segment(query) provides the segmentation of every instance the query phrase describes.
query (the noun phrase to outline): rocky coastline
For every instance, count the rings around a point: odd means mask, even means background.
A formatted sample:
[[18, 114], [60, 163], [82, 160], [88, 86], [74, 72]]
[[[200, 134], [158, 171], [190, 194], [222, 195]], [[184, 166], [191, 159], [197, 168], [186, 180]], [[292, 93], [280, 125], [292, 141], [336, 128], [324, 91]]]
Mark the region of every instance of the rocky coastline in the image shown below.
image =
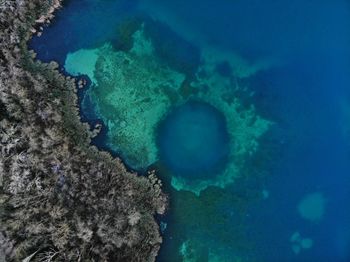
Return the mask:
[[1, 1], [0, 6], [0, 194], [0, 261], [46, 261], [88, 261], [155, 261], [162, 239], [159, 232], [159, 227], [154, 218], [155, 214], [163, 214], [167, 206], [167, 196], [161, 191], [161, 183], [153, 172], [146, 176], [140, 176], [127, 170], [121, 160], [113, 158], [109, 153], [103, 152], [90, 145], [90, 141], [97, 131], [90, 131], [88, 125], [80, 121], [79, 110], [77, 104], [77, 80], [60, 74], [57, 63], [53, 62], [46, 64], [35, 60], [35, 53], [27, 49], [27, 42], [43, 23], [48, 23], [53, 17], [53, 12], [61, 6], [61, 1], [21, 0], [19, 1]]

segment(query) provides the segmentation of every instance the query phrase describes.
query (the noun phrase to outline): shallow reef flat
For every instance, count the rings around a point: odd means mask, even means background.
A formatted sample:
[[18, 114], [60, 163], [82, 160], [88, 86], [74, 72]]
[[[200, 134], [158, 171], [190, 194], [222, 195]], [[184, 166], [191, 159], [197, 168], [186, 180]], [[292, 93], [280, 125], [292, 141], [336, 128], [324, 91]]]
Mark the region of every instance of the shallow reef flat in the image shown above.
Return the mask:
[[70, 74], [87, 74], [93, 80], [93, 84], [86, 93], [90, 100], [94, 101], [96, 105], [96, 113], [108, 127], [107, 142], [110, 148], [120, 153], [133, 168], [140, 169], [144, 168], [157, 161], [157, 151], [154, 131], [159, 120], [171, 108], [171, 94], [176, 94], [186, 76], [165, 66], [155, 57], [151, 43], [140, 37], [142, 31], [135, 33], [136, 42], [134, 46], [129, 52], [117, 51], [107, 44], [95, 50], [89, 50], [90, 60], [95, 62], [87, 68], [81, 67], [82, 63], [75, 63], [81, 59], [76, 53], [68, 54], [65, 65]]
[[[116, 50], [108, 43], [96, 49], [80, 50], [67, 55], [65, 67], [68, 72], [74, 75], [88, 75], [92, 80], [92, 84], [86, 92], [85, 97], [94, 102], [94, 108], [85, 108], [85, 110], [94, 110], [96, 115], [100, 117], [108, 128], [106, 142], [110, 148], [124, 156], [127, 163], [134, 168], [142, 169], [160, 160], [157, 144], [158, 126], [173, 109], [194, 100], [201, 101], [219, 110], [226, 120], [229, 137], [229, 149], [228, 160], [221, 172], [215, 172], [209, 177], [189, 179], [184, 175], [174, 172], [171, 185], [178, 190], [189, 190], [198, 194], [209, 186], [217, 186], [222, 188], [231, 183], [241, 173], [240, 168], [245, 157], [249, 157], [258, 150], [259, 139], [273, 123], [259, 116], [252, 104], [246, 106], [240, 97], [239, 93], [248, 93], [246, 86], [240, 86], [237, 81], [238, 75], [230, 68], [238, 68], [236, 56], [232, 61], [220, 60], [220, 56], [208, 57], [202, 56], [200, 64], [190, 81], [188, 75], [178, 72], [155, 52], [152, 38], [144, 32], [144, 26], [140, 25], [139, 29], [132, 35], [133, 45], [131, 49], [127, 51]], [[218, 71], [218, 65], [228, 63], [229, 70], [225, 73]], [[81, 56], [86, 63], [79, 63]], [[245, 74], [252, 73], [246, 70]]]

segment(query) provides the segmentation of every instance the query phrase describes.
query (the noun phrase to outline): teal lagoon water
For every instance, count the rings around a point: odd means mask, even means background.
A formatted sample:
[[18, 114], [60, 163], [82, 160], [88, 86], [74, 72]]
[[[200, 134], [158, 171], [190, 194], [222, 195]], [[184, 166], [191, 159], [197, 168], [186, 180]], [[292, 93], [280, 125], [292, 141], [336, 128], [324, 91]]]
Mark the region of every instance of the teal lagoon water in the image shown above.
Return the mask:
[[[44, 29], [43, 35], [32, 39], [28, 46], [37, 52], [38, 59], [45, 61], [56, 60], [67, 74], [89, 78], [91, 84], [79, 93], [82, 119], [92, 124], [97, 121], [103, 123], [103, 131], [93, 142], [99, 147], [115, 153], [135, 170], [156, 169], [170, 198], [168, 215], [162, 217], [164, 242], [157, 260], [164, 261], [350, 261], [350, 191], [350, 48], [350, 4], [346, 1], [230, 1], [179, 1], [67, 0], [50, 26]], [[190, 102], [194, 100], [200, 103], [195, 105]]]

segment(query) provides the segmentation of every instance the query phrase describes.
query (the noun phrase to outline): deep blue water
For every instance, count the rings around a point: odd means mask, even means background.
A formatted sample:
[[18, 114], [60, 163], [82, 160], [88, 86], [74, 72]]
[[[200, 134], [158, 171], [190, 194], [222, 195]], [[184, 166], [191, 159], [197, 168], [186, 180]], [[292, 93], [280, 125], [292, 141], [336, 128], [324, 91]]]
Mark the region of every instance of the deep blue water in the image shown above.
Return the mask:
[[[254, 224], [260, 224], [260, 234], [254, 234], [254, 238], [261, 238], [261, 252], [275, 261], [283, 258], [287, 261], [294, 261], [289, 258], [284, 258], [289, 247], [283, 245], [279, 239], [271, 233], [271, 229], [280, 235], [289, 236], [294, 228], [316, 237], [314, 241], [318, 241], [319, 248], [305, 254], [297, 261], [349, 261], [349, 223], [350, 215], [348, 204], [350, 195], [348, 188], [350, 182], [349, 175], [349, 150], [348, 143], [341, 132], [343, 123], [339, 112], [340, 102], [348, 93], [346, 86], [348, 82], [343, 80], [341, 74], [344, 69], [340, 66], [336, 74], [330, 74], [334, 69], [324, 65], [320, 68], [304, 65], [300, 62], [264, 74], [259, 81], [265, 89], [273, 94], [275, 103], [272, 109], [279, 108], [282, 119], [284, 131], [289, 138], [287, 147], [273, 172], [272, 176], [267, 179], [265, 187], [271, 190], [270, 198], [261, 206], [252, 208], [251, 218]], [[296, 206], [300, 200], [301, 196], [308, 192], [321, 190], [329, 197], [326, 216], [323, 222], [318, 224], [307, 223], [296, 216]], [[276, 88], [283, 85], [283, 89]], [[263, 244], [263, 240], [269, 240]]]
[[[58, 12], [55, 19], [40, 38], [35, 37], [28, 45], [38, 53], [38, 58], [46, 61], [55, 60], [63, 65], [67, 53], [83, 48], [95, 47], [106, 41], [117, 41], [118, 35], [114, 29], [122, 19], [137, 14], [147, 15], [164, 23], [164, 28], [156, 32], [160, 42], [168, 41], [175, 44], [180, 37], [185, 44], [178, 48], [175, 56], [168, 57], [178, 67], [186, 61], [187, 53], [189, 69], [199, 62], [193, 45], [203, 49], [208, 46], [236, 52], [253, 64], [260, 59], [271, 58], [279, 63], [246, 80], [255, 94], [253, 102], [264, 117], [271, 119], [277, 123], [270, 137], [263, 145], [263, 150], [276, 149], [279, 153], [268, 159], [262, 170], [259, 164], [255, 174], [265, 173], [264, 177], [257, 179], [251, 177], [240, 185], [225, 189], [224, 193], [206, 192], [219, 201], [210, 217], [195, 199], [184, 197], [166, 185], [171, 198], [171, 207], [166, 219], [168, 226], [164, 233], [164, 243], [158, 261], [179, 261], [177, 250], [179, 243], [189, 236], [201, 237], [206, 245], [225, 248], [231, 240], [239, 246], [241, 240], [224, 235], [225, 230], [233, 236], [238, 224], [252, 243], [252, 249], [238, 248], [232, 252], [245, 256], [248, 261], [284, 261], [350, 261], [350, 137], [345, 135], [343, 131], [346, 126], [342, 104], [350, 101], [350, 3], [345, 0], [304, 1], [242, 0], [235, 1], [183, 0], [108, 1], [70, 0], [65, 3], [65, 7]], [[301, 218], [296, 207], [305, 194], [321, 191], [327, 199], [325, 214], [320, 222], [314, 223]], [[301, 251], [298, 255], [293, 253], [289, 239], [296, 230], [304, 236], [313, 238], [314, 244], [311, 249]], [[263, 187], [269, 194], [267, 200], [256, 200], [238, 203], [237, 198], [248, 195], [252, 192], [259, 193]], [[177, 212], [177, 204], [188, 211], [187, 203], [197, 211], [185, 218], [196, 217], [185, 225]], [[167, 154], [169, 147], [181, 149], [182, 145], [174, 140], [164, 142], [164, 157], [176, 169], [177, 159], [169, 160]], [[207, 168], [200, 161], [209, 155], [205, 154], [192, 164]], [[210, 198], [203, 195], [203, 202], [211, 209]], [[223, 216], [228, 218], [225, 223], [218, 222]], [[103, 146], [103, 140], [100, 136], [97, 144]], [[227, 73], [227, 68], [221, 66], [222, 74]], [[226, 152], [223, 144], [218, 151]], [[166, 28], [170, 28], [174, 32], [167, 34]], [[91, 119], [88, 111], [85, 119]], [[161, 54], [169, 56], [167, 50]], [[263, 152], [260, 157], [265, 160]], [[173, 132], [172, 128], [165, 133]], [[244, 213], [243, 217], [236, 214]]]
[[226, 121], [223, 115], [217, 109], [210, 105], [202, 102], [191, 101], [173, 110], [160, 125], [158, 132], [158, 139], [160, 160], [174, 173], [181, 176], [198, 176], [201, 178], [214, 175], [224, 166], [227, 160], [229, 152], [229, 137], [226, 126]]

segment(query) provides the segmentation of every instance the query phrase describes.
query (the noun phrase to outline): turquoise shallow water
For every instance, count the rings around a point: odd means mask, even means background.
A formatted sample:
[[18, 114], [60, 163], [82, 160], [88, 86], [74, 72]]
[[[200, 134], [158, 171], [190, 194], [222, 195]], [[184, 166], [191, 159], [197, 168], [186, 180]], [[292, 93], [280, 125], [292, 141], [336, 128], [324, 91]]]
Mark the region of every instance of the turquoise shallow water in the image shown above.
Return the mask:
[[[242, 1], [175, 1], [71, 0], [65, 2], [52, 24], [45, 29], [42, 37], [34, 37], [29, 44], [43, 61], [57, 60], [68, 74], [87, 77], [92, 81], [80, 94], [82, 119], [91, 123], [103, 122], [103, 131], [92, 143], [121, 157], [129, 167], [137, 170], [156, 169], [170, 198], [170, 206], [167, 216], [161, 217], [164, 240], [158, 259], [166, 261], [350, 261], [349, 207], [350, 197], [350, 90], [350, 4], [346, 1]], [[198, 101], [200, 106], [191, 107], [191, 101]]]

